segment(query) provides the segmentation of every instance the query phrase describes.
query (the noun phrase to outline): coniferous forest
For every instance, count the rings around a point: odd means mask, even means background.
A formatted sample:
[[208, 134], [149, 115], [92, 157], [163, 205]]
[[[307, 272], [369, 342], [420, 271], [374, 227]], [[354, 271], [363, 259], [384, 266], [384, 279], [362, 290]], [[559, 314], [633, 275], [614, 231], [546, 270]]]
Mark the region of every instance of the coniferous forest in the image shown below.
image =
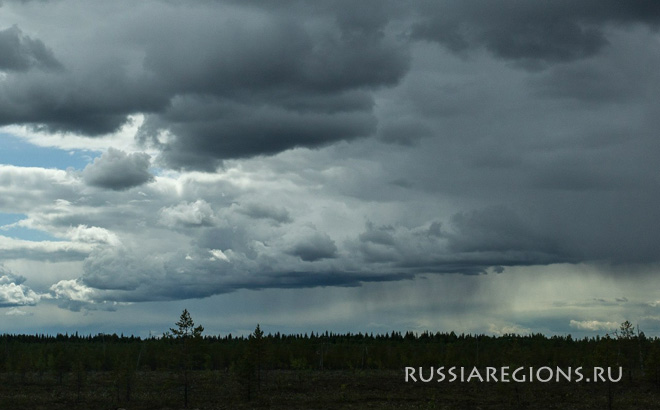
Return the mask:
[[[247, 337], [203, 335], [203, 326], [196, 326], [185, 310], [175, 327], [161, 337], [148, 339], [112, 334], [5, 335], [0, 336], [0, 408], [16, 409], [61, 408], [99, 409], [258, 408], [494, 408], [560, 408], [599, 409], [656, 408], [660, 400], [660, 339], [647, 337], [625, 321], [614, 334], [576, 340], [570, 336], [518, 335], [492, 336], [436, 332], [372, 334], [313, 333], [288, 335], [263, 333], [259, 326]], [[449, 381], [448, 368], [476, 369], [485, 376], [487, 367], [581, 368], [586, 377], [593, 373], [591, 368], [608, 366], [616, 369], [613, 381], [592, 382], [562, 379], [525, 383], [481, 381], [473, 377], [471, 382]], [[438, 370], [442, 365], [446, 378], [440, 382]], [[411, 367], [417, 376], [405, 379]]]

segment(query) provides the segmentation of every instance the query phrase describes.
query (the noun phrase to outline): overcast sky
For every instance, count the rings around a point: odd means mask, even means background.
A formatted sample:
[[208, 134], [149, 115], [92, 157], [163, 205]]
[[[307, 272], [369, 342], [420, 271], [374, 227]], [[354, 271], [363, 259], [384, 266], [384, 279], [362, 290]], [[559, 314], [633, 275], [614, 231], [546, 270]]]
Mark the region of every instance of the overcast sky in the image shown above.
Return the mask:
[[315, 1], [183, 1], [3, 0], [0, 9], [0, 324], [5, 332], [122, 332], [145, 336], [168, 330], [184, 307], [212, 334], [249, 332], [257, 324], [272, 332], [432, 330], [495, 334], [541, 332], [546, 334], [603, 335], [629, 319], [648, 334], [660, 335], [660, 137], [660, 4], [649, 1]]

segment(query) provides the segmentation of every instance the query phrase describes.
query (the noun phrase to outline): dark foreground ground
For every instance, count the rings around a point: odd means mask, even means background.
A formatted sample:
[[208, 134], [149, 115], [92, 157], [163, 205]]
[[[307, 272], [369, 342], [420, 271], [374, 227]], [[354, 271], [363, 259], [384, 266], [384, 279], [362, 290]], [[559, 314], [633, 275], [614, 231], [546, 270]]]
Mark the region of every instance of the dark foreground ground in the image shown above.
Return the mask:
[[[276, 371], [264, 372], [261, 380], [240, 380], [223, 371], [198, 371], [189, 375], [189, 408], [194, 409], [609, 409], [660, 409], [660, 391], [649, 384], [623, 381], [609, 386], [604, 383], [537, 383], [527, 384], [505, 383], [405, 383], [403, 371], [373, 370], [338, 371], [305, 370], [301, 371]], [[128, 383], [110, 372], [83, 373], [66, 373], [60, 380], [48, 374], [0, 374], [0, 409], [127, 409], [184, 409], [183, 375], [165, 372], [138, 372]]]

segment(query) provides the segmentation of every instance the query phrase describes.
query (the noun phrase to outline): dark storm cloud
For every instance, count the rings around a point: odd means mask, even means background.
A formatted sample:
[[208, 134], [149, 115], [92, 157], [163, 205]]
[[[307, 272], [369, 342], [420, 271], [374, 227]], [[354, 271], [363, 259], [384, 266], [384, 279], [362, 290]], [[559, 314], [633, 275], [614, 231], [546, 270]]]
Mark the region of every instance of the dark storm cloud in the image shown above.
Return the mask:
[[326, 234], [318, 233], [311, 236], [303, 238], [288, 252], [292, 255], [297, 256], [302, 260], [308, 262], [312, 262], [324, 259], [331, 259], [336, 257], [337, 247], [333, 240]]
[[37, 39], [33, 39], [25, 34], [16, 26], [11, 27], [0, 31], [0, 70], [13, 71], [27, 71], [33, 67], [50, 70], [63, 68], [61, 64], [55, 57], [52, 51], [48, 49], [42, 41]]
[[387, 226], [377, 226], [368, 222], [365, 231], [359, 235], [355, 248], [367, 264], [378, 266], [383, 270], [394, 272], [398, 271], [413, 274], [441, 273], [484, 274], [492, 267], [494, 272], [501, 273], [504, 266], [522, 266], [566, 262], [570, 261], [571, 256], [552, 246], [552, 241], [532, 231], [509, 209], [497, 207], [454, 215], [446, 230], [437, 222], [414, 228]]
[[[119, 2], [88, 2], [81, 14], [108, 18], [90, 37], [35, 31], [66, 69], [14, 71], [3, 74], [0, 84], [0, 124], [19, 123], [54, 131], [73, 131], [95, 136], [118, 129], [132, 113], [146, 116], [136, 137], [145, 150], [155, 150], [154, 164], [175, 169], [214, 171], [207, 173], [164, 171], [156, 181], [149, 173], [150, 157], [110, 150], [80, 173], [63, 173], [73, 180], [59, 186], [31, 171], [30, 178], [13, 168], [0, 172], [0, 183], [12, 187], [0, 196], [0, 205], [15, 212], [29, 206], [31, 223], [61, 233], [78, 226], [103, 228], [111, 239], [86, 252], [80, 281], [62, 281], [52, 291], [76, 310], [91, 302], [161, 300], [201, 297], [243, 289], [355, 286], [363, 282], [396, 280], [434, 273], [484, 274], [521, 266], [579, 263], [619, 266], [657, 262], [660, 251], [658, 156], [658, 107], [660, 48], [657, 38], [658, 5], [650, 2], [488, 2], [342, 2], [142, 2], [128, 6]], [[32, 255], [18, 246], [9, 256]]]
[[[259, 13], [255, 16], [259, 23], [212, 25], [191, 31], [172, 41], [149, 41], [145, 66], [172, 88], [171, 106], [165, 111], [148, 117], [141, 131], [141, 139], [162, 149], [164, 162], [172, 167], [211, 169], [218, 165], [220, 160], [275, 153], [294, 147], [318, 147], [337, 141], [369, 136], [375, 131], [376, 121], [372, 113], [373, 89], [395, 85], [408, 69], [408, 53], [404, 46], [386, 37], [377, 25], [355, 30], [351, 24], [334, 21], [329, 16], [299, 11], [311, 22], [306, 25], [276, 12], [266, 17]], [[159, 130], [169, 130], [175, 139], [162, 145], [158, 139]], [[198, 47], [190, 48], [189, 43], [196, 43]]]
[[[191, 6], [186, 2], [153, 2], [137, 8], [114, 8], [98, 4], [89, 6], [89, 14], [103, 13], [118, 31], [96, 30], [93, 37], [70, 36], [64, 28], [59, 30], [59, 42], [49, 40], [67, 70], [57, 73], [8, 78], [3, 82], [0, 100], [0, 124], [27, 124], [35, 128], [53, 132], [73, 132], [93, 137], [115, 131], [127, 122], [128, 116], [140, 112], [148, 115], [139, 135], [140, 140], [163, 151], [161, 165], [177, 168], [213, 170], [224, 159], [269, 155], [296, 147], [321, 147], [338, 141], [370, 136], [376, 131], [376, 120], [373, 114], [374, 91], [396, 85], [409, 69], [409, 53], [404, 40], [385, 28], [392, 18], [392, 7], [378, 7], [377, 11], [360, 4], [345, 3], [340, 7], [313, 7], [295, 2], [273, 5], [224, 2], [207, 2]], [[2, 67], [25, 70], [35, 64], [52, 68], [57, 61], [41, 41], [22, 36], [16, 28], [3, 32], [1, 46], [20, 40], [20, 47], [12, 44], [13, 53], [1, 53]], [[81, 48], [85, 53], [70, 54], [74, 48]], [[163, 133], [169, 133], [169, 139], [162, 140]]]
[[125, 152], [111, 148], [92, 163], [86, 166], [82, 173], [84, 181], [89, 185], [97, 187], [115, 190], [125, 190], [131, 188], [153, 181], [154, 177], [150, 174], [148, 170], [150, 166], [150, 156], [143, 153], [138, 153], [126, 154]]
[[[355, 272], [337, 271], [327, 271], [323, 272], [278, 272], [267, 275], [273, 282], [264, 284], [263, 288], [298, 288], [319, 287], [331, 286], [352, 287], [360, 286], [364, 283], [375, 282], [384, 282], [406, 280], [412, 279], [413, 275], [406, 273], [382, 274], [375, 273], [373, 274], [365, 273], [359, 274]], [[263, 287], [257, 285], [252, 288], [259, 289]]]
[[513, 211], [504, 207], [490, 207], [488, 208], [455, 214], [451, 219], [451, 224], [454, 232], [447, 234], [449, 250], [453, 252], [497, 252], [520, 251], [543, 251], [554, 254], [561, 253], [559, 246], [532, 227]]
[[543, 68], [550, 64], [573, 61], [593, 56], [602, 50], [609, 43], [603, 26], [609, 24], [613, 25], [643, 23], [656, 27], [660, 19], [660, 6], [655, 2], [642, 0], [626, 2], [613, 1], [586, 1], [576, 2], [564, 0], [540, 3], [512, 0], [494, 2], [488, 1], [466, 2], [459, 1], [427, 2], [421, 7], [422, 21], [415, 25], [413, 31], [414, 37], [438, 42], [455, 52], [484, 47], [498, 57], [515, 62], [532, 69]]
[[[135, 9], [97, 5], [89, 5], [89, 14], [103, 13], [117, 31], [96, 31], [95, 37], [71, 37], [61, 28], [59, 42], [49, 39], [50, 45], [22, 34], [15, 26], [2, 32], [0, 65], [13, 70], [25, 70], [33, 66], [48, 68], [59, 66], [57, 54], [66, 70], [59, 73], [31, 73], [23, 77], [12, 76], [3, 81], [0, 114], [0, 124], [25, 124], [50, 131], [73, 132], [94, 136], [115, 131], [127, 121], [128, 115], [140, 112], [148, 115], [138, 137], [145, 145], [162, 150], [161, 165], [176, 168], [213, 170], [226, 159], [270, 155], [295, 147], [316, 147], [377, 134], [385, 141], [408, 145], [433, 134], [432, 127], [414, 116], [379, 123], [374, 113], [374, 92], [397, 85], [409, 71], [410, 47], [406, 33], [412, 33], [413, 38], [437, 41], [456, 51], [484, 47], [499, 57], [531, 67], [541, 67], [557, 62], [570, 62], [598, 54], [609, 42], [605, 25], [657, 24], [660, 13], [652, 2], [559, 2], [542, 3], [514, 1], [469, 3], [453, 1], [402, 4], [395, 2], [321, 2], [312, 4], [296, 2], [198, 2], [192, 8], [188, 2], [153, 2]], [[555, 73], [559, 81], [580, 75]], [[87, 53], [66, 54], [72, 47], [84, 49]], [[585, 98], [599, 98], [594, 92]], [[97, 42], [104, 41], [102, 53]]]
[[367, 111], [353, 111], [336, 113], [310, 112], [291, 110], [276, 106], [258, 107], [250, 105], [201, 99], [176, 100], [170, 110], [157, 118], [149, 117], [141, 129], [142, 134], [157, 135], [160, 130], [167, 129], [175, 135], [175, 140], [165, 144], [155, 143], [162, 151], [162, 160], [171, 167], [213, 170], [224, 159], [247, 157], [262, 154], [273, 154], [294, 147], [319, 147], [338, 140], [355, 138], [370, 135], [375, 129], [375, 118]]
[[116, 131], [123, 125], [129, 122], [128, 115], [138, 112], [149, 112], [163, 109], [168, 103], [168, 99], [151, 79], [140, 75], [130, 76], [119, 61], [102, 61], [88, 61], [89, 66], [75, 71], [67, 69], [60, 72], [36, 73], [9, 77], [0, 84], [0, 124], [26, 124], [37, 130], [53, 132], [70, 132], [88, 136], [97, 136]]

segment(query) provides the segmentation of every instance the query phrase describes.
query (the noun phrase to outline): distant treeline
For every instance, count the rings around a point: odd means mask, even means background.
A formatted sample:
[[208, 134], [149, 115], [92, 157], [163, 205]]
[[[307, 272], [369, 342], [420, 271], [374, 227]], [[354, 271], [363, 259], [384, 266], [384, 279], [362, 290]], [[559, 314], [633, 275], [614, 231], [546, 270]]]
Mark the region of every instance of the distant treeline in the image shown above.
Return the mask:
[[406, 366], [583, 366], [623, 366], [629, 377], [643, 376], [660, 383], [660, 339], [647, 337], [642, 333], [615, 334], [611, 336], [574, 339], [571, 335], [547, 337], [541, 334], [493, 336], [436, 332], [404, 333], [394, 331], [386, 334], [360, 333], [337, 334], [333, 332], [286, 335], [278, 333], [265, 335], [257, 328], [251, 336], [170, 336], [142, 339], [138, 337], [112, 334], [82, 335], [75, 334], [41, 335], [17, 335], [5, 334], [0, 336], [0, 372], [11, 373], [42, 372], [67, 373], [81, 368], [87, 371], [113, 371], [129, 365], [139, 371], [175, 370], [182, 366], [181, 355], [185, 356], [185, 366], [192, 370], [225, 370], [239, 368], [244, 361], [252, 362], [262, 370], [277, 369], [310, 370], [317, 369], [345, 370], [360, 369], [400, 369]]
[[[53, 408], [70, 408], [70, 404], [99, 407], [129, 403], [135, 408], [159, 408], [177, 401], [186, 407], [191, 404], [211, 406], [220, 400], [238, 404], [261, 398], [271, 397], [285, 391], [282, 401], [291, 394], [310, 393], [320, 386], [312, 382], [327, 374], [344, 374], [324, 380], [339, 382], [338, 393], [347, 400], [370, 393], [349, 389], [343, 379], [366, 373], [372, 374], [368, 379], [358, 379], [378, 390], [381, 386], [374, 380], [382, 374], [390, 396], [393, 388], [400, 394], [407, 394], [402, 377], [404, 367], [502, 367], [582, 367], [586, 370], [592, 367], [623, 367], [623, 383], [640, 388], [653, 385], [660, 390], [660, 339], [647, 337], [629, 322], [624, 322], [618, 330], [609, 335], [575, 339], [571, 336], [513, 335], [493, 336], [439, 332], [403, 333], [394, 331], [386, 334], [354, 333], [265, 334], [258, 326], [250, 336], [203, 336], [204, 327], [195, 325], [185, 309], [175, 327], [161, 337], [142, 338], [114, 334], [0, 335], [0, 407], [20, 409], [46, 403]], [[500, 385], [493, 391], [501, 396], [515, 395], [518, 404], [524, 402], [521, 387]], [[607, 386], [606, 395], [609, 408], [619, 397], [610, 382]], [[582, 390], [567, 389], [563, 395]], [[437, 392], [419, 391], [434, 397]]]

